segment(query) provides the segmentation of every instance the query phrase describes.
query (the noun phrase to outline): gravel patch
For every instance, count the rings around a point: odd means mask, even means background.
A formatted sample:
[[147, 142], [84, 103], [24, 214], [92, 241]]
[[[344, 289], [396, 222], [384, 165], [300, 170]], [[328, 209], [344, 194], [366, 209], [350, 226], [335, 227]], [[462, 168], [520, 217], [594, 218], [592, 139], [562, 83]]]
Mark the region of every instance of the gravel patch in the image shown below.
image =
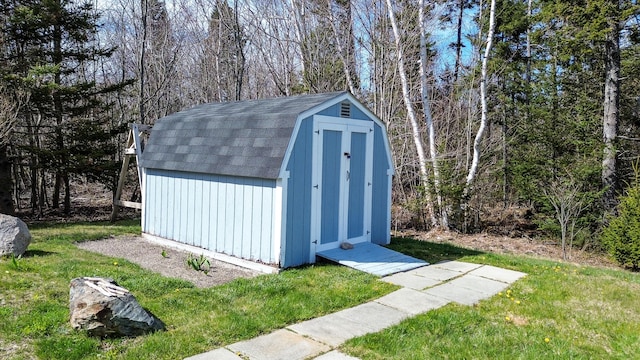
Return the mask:
[[[211, 268], [207, 275], [202, 271], [197, 271], [187, 265], [187, 258], [191, 253], [170, 248], [151, 243], [141, 237], [131, 236], [119, 236], [100, 240], [81, 242], [76, 244], [79, 248], [109, 256], [124, 259], [137, 264], [143, 268], [156, 272], [164, 276], [186, 280], [198, 287], [203, 288], [219, 285], [240, 278], [250, 278], [261, 274], [260, 273], [213, 259], [209, 259]], [[201, 256], [196, 252], [195, 256]]]

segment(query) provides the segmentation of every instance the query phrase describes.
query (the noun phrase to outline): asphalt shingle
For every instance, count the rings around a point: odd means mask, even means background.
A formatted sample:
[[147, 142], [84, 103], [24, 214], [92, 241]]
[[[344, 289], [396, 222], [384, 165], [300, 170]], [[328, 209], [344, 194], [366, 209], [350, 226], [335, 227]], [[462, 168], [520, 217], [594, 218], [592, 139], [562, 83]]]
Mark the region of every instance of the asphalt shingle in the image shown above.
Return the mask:
[[158, 120], [152, 129], [150, 138], [143, 153], [141, 162], [143, 167], [156, 169], [237, 176], [276, 179], [295, 126], [298, 116], [302, 113], [343, 94], [341, 91], [333, 93], [305, 95], [272, 99], [206, 104], [173, 114]]

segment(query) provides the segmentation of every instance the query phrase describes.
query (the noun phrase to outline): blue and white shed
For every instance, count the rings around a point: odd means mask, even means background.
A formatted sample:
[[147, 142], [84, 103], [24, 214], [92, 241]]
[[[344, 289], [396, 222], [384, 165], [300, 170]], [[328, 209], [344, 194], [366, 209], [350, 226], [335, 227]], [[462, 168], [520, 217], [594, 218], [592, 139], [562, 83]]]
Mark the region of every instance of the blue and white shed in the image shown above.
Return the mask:
[[261, 100], [206, 104], [159, 119], [154, 126], [141, 159], [143, 186], [142, 233], [152, 237], [166, 239], [243, 259], [284, 268], [315, 262], [317, 252], [339, 247], [342, 242], [388, 244], [390, 240], [391, 186], [394, 171], [385, 125], [349, 92], [340, 92]]

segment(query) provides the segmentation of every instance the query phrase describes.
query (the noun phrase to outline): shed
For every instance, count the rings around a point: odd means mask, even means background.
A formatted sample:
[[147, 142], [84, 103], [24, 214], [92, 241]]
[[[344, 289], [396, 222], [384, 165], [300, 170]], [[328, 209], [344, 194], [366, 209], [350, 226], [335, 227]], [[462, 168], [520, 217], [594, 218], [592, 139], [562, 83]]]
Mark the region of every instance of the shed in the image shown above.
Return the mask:
[[342, 242], [388, 244], [390, 240], [391, 188], [393, 169], [392, 158], [384, 124], [348, 91], [260, 100], [205, 104], [158, 119], [153, 128], [141, 159], [143, 186], [142, 232], [145, 236], [194, 246], [232, 257], [283, 268], [315, 262], [317, 252], [339, 247]]

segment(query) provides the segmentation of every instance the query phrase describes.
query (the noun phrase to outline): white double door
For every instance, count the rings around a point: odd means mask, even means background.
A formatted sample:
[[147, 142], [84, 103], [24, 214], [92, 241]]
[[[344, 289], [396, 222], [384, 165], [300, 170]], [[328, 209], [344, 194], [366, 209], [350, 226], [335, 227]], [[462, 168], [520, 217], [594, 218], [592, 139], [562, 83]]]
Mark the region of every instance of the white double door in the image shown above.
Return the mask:
[[315, 252], [335, 248], [345, 241], [352, 243], [370, 241], [373, 156], [373, 123], [367, 121], [319, 116], [314, 116], [312, 183], [313, 181], [312, 204], [311, 256], [315, 258]]

